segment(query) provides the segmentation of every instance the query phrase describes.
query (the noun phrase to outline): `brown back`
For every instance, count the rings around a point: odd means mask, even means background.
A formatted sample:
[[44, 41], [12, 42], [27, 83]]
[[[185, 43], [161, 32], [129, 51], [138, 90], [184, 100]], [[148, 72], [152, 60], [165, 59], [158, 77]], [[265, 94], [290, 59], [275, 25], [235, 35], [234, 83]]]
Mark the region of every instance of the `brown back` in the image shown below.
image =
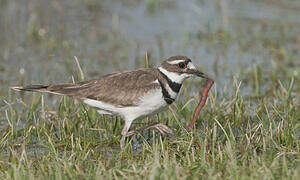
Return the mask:
[[159, 88], [159, 84], [153, 82], [156, 80], [159, 73], [157, 69], [144, 69], [146, 68], [136, 70], [110, 74], [100, 77], [100, 78], [78, 83], [74, 84], [51, 85], [47, 87], [47, 91], [50, 92], [68, 95], [77, 98], [86, 98], [100, 101], [120, 106], [127, 106], [136, 105], [140, 97], [144, 95], [144, 93], [154, 88]]

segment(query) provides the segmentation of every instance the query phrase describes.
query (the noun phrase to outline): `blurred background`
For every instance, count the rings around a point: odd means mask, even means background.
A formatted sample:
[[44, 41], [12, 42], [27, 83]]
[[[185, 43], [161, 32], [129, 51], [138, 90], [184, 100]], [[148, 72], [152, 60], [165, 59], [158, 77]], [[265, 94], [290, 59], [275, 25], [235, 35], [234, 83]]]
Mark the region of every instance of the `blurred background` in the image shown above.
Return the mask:
[[294, 0], [190, 0], [183, 1], [177, 0], [130, 0], [122, 1], [100, 0], [28, 0], [24, 1], [14, 0], [0, 0], [0, 94], [6, 96], [9, 86], [24, 84], [45, 83], [57, 83], [70, 82], [73, 75], [77, 81], [78, 70], [73, 56], [77, 56], [87, 79], [94, 78], [115, 71], [144, 67], [144, 58], [147, 51], [151, 67], [155, 66], [163, 60], [171, 56], [179, 54], [189, 56], [200, 69], [216, 79], [219, 89], [223, 87], [233, 75], [237, 75], [257, 63], [263, 63], [263, 68], [271, 68], [275, 66], [279, 66], [282, 61], [286, 61], [290, 69], [290, 76], [297, 76], [299, 69], [300, 25], [300, 1]]

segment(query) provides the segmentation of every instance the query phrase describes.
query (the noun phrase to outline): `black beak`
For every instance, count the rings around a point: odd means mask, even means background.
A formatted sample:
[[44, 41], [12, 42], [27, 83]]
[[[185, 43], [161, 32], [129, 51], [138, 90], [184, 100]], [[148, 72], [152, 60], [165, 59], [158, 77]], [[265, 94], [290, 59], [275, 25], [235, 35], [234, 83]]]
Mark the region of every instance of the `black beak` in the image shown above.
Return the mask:
[[193, 73], [196, 75], [196, 76], [204, 78], [207, 78], [207, 76], [203, 73], [197, 70]]

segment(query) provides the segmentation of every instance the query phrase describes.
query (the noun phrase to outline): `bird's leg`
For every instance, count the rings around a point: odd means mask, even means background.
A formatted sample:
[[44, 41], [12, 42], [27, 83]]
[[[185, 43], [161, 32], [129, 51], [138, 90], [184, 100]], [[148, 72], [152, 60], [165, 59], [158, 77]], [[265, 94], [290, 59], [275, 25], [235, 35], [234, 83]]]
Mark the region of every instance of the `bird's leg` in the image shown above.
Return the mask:
[[122, 135], [122, 137], [120, 141], [120, 147], [122, 150], [125, 146], [125, 140], [126, 136]]
[[125, 139], [127, 136], [128, 131], [132, 122], [133, 121], [126, 121], [125, 119], [125, 123], [121, 133], [122, 135], [122, 137], [120, 141], [120, 146], [122, 150], [125, 146]]
[[131, 136], [140, 132], [148, 129], [153, 128], [157, 129], [161, 134], [171, 134], [173, 133], [171, 129], [167, 126], [163, 124], [159, 123], [155, 123], [147, 126], [145, 126], [137, 130], [131, 131], [126, 133], [125, 137], [127, 137]]

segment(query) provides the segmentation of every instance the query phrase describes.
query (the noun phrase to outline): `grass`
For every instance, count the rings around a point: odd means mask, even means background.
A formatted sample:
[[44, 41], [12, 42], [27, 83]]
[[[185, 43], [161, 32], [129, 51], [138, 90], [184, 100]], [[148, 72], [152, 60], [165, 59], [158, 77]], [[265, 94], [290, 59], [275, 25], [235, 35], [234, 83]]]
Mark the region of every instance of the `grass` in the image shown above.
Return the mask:
[[[150, 121], [159, 121], [171, 127], [175, 131], [172, 136], [165, 137], [154, 131], [147, 131], [128, 139], [126, 149], [119, 150], [120, 131], [123, 123], [120, 118], [98, 115], [95, 110], [84, 105], [80, 102], [66, 97], [61, 97], [56, 109], [49, 107], [41, 94], [34, 94], [32, 100], [22, 101], [32, 94], [21, 94], [10, 92], [6, 103], [5, 116], [1, 119], [7, 122], [7, 127], [0, 132], [0, 164], [1, 168], [0, 177], [11, 179], [30, 179], [37, 178], [66, 179], [83, 178], [87, 179], [102, 178], [112, 179], [125, 178], [133, 179], [146, 177], [150, 179], [195, 179], [199, 178], [220, 179], [286, 179], [299, 179], [299, 159], [299, 97], [300, 99], [298, 77], [285, 75], [289, 74], [281, 68], [263, 69], [259, 63], [240, 74], [239, 79], [233, 75], [229, 90], [217, 91], [217, 87], [211, 91], [206, 105], [197, 122], [197, 126], [189, 133], [183, 128], [184, 124], [190, 121], [194, 109], [199, 99], [197, 95], [190, 101], [189, 88], [185, 88], [182, 93], [182, 100], [171, 106], [169, 110], [151, 119], [145, 119], [132, 126], [137, 128]], [[188, 81], [185, 86], [200, 86], [192, 81]], [[250, 91], [242, 96], [241, 92], [250, 87]], [[265, 78], [271, 80], [266, 82]]]

